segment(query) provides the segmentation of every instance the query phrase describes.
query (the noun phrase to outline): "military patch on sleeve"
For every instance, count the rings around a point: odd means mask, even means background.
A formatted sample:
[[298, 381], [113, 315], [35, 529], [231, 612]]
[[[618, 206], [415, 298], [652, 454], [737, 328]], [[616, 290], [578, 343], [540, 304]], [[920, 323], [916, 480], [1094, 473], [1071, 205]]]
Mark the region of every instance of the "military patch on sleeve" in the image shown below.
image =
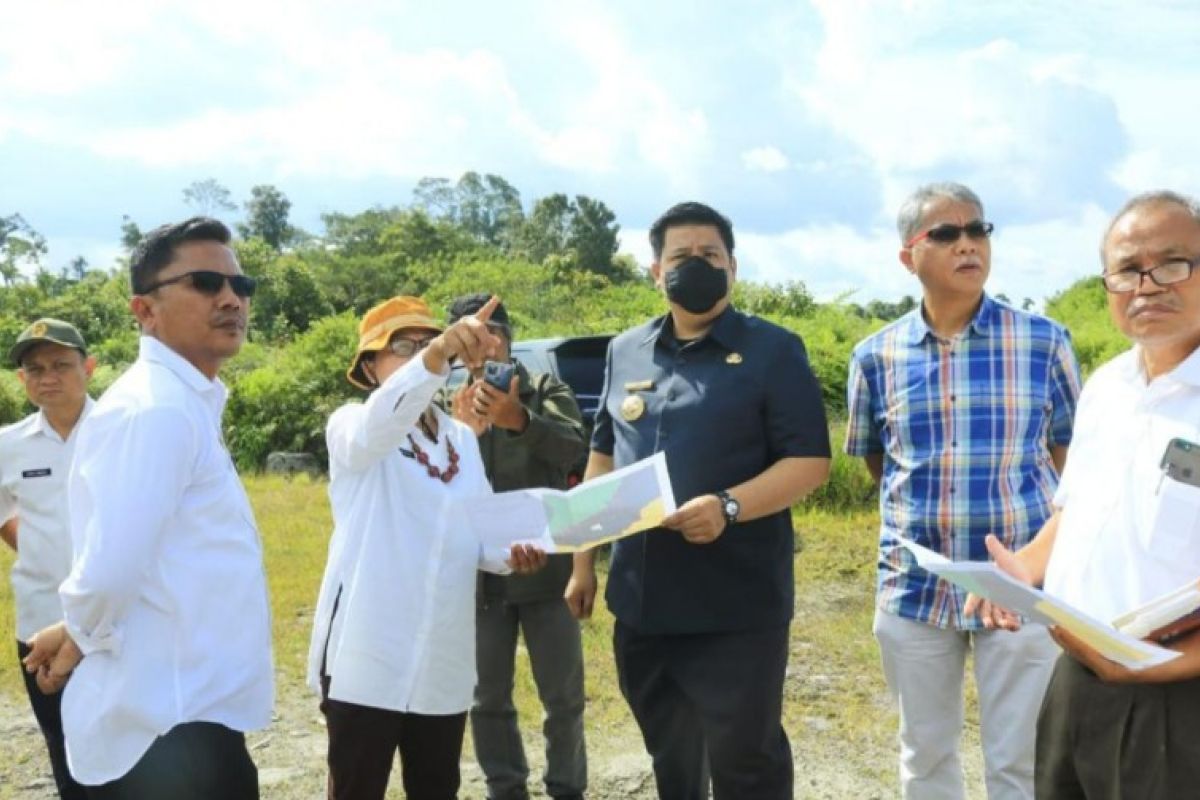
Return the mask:
[[40, 469], [22, 470], [22, 478], [33, 478], [46, 477], [52, 475], [52, 470], [49, 468], [42, 468]]

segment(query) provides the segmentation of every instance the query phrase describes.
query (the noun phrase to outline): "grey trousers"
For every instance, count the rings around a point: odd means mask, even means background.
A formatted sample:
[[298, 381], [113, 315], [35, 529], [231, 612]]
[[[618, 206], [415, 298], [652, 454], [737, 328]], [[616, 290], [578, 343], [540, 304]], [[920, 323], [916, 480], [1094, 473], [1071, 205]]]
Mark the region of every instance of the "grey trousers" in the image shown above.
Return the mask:
[[493, 600], [478, 607], [476, 623], [478, 680], [470, 720], [476, 757], [486, 777], [489, 799], [508, 800], [527, 797], [528, 765], [522, 744], [513, 694], [515, 658], [518, 633], [523, 634], [539, 696], [545, 712], [543, 722], [547, 764], [544, 779], [547, 794], [555, 798], [581, 795], [586, 787], [587, 771], [583, 718], [584, 692], [582, 649], [579, 625], [562, 599], [513, 604]]

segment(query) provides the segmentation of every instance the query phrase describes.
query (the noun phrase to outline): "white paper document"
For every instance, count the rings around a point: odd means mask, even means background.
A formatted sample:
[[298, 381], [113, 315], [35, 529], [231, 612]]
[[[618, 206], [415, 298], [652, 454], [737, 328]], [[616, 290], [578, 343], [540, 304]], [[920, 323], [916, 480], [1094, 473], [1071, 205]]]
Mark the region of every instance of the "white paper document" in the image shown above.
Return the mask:
[[657, 526], [663, 518], [675, 511], [676, 505], [666, 466], [665, 456], [660, 453], [579, 485], [570, 490], [532, 489], [505, 492], [471, 499], [467, 508], [468, 521], [487, 550], [506, 549], [516, 543], [533, 544], [549, 552], [578, 552]]
[[900, 543], [913, 554], [919, 566], [968, 591], [1041, 624], [1062, 626], [1108, 658], [1136, 671], [1159, 665], [1178, 657], [1180, 653], [1142, 641], [1090, 616], [1041, 590], [1023, 583], [1008, 575], [991, 562], [952, 561], [940, 554], [902, 537], [898, 537]]

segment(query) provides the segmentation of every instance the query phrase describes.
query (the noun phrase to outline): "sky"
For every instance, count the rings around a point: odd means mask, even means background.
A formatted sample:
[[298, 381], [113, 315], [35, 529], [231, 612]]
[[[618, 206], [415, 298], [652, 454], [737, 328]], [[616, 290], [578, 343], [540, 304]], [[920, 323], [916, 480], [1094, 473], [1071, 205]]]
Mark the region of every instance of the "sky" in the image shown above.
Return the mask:
[[1186, 0], [975, 0], [815, 0], [719, 2], [660, 0], [457, 2], [266, 0], [113, 0], [90, 4], [43, 0], [10, 8], [0, 29], [0, 216], [18, 212], [50, 242], [47, 266], [56, 271], [80, 254], [100, 268], [113, 265], [123, 214], [145, 228], [189, 216], [182, 189], [195, 181], [213, 177], [244, 202], [254, 184], [275, 184], [292, 202], [292, 223], [319, 235], [322, 214], [410, 204], [415, 183], [425, 175], [455, 179], [467, 170], [501, 175], [520, 190], [525, 205], [556, 191], [603, 199], [621, 225], [621, 249], [648, 265], [647, 227], [660, 212], [683, 199], [705, 201], [733, 219], [740, 278], [764, 282], [802, 281], [819, 300], [895, 300], [920, 288], [897, 261], [896, 213], [905, 196], [924, 182], [954, 179], [975, 189], [996, 227], [989, 291], [1038, 302], [1099, 269], [1098, 241], [1109, 216], [1133, 193], [1162, 187], [1200, 196], [1200, 164], [1194, 143], [1200, 130], [1200, 5]]

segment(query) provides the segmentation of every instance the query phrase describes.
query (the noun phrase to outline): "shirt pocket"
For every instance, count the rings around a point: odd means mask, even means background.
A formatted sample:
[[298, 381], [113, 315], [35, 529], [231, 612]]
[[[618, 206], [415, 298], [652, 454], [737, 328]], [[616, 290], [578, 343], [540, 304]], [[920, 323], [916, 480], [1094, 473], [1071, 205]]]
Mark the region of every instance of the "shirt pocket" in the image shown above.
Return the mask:
[[1189, 485], [1164, 476], [1156, 494], [1150, 527], [1142, 532], [1142, 544], [1154, 555], [1167, 560], [1180, 558], [1193, 559], [1192, 551], [1197, 543], [1197, 534], [1200, 530], [1200, 488]]

